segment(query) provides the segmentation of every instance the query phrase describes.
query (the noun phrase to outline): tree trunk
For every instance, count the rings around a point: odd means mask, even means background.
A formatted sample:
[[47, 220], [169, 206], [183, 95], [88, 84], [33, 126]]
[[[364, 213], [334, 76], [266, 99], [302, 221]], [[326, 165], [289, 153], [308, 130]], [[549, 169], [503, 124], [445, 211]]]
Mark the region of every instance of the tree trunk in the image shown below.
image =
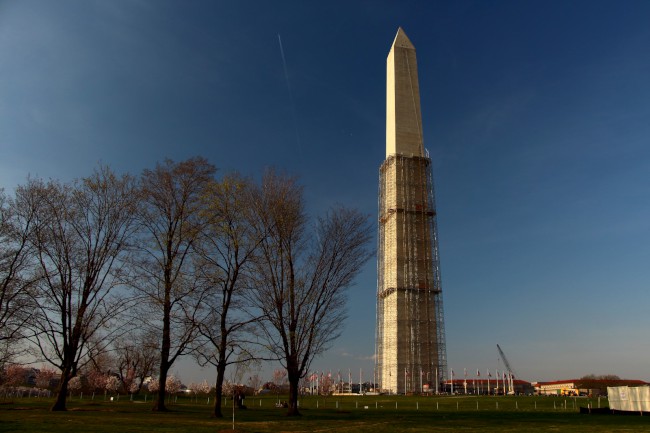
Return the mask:
[[[172, 288], [170, 283], [171, 279], [169, 272], [170, 267], [168, 265], [165, 270], [165, 294], [163, 308], [163, 331], [161, 345], [161, 350], [159, 382], [158, 396], [153, 409], [155, 411], [165, 412], [169, 410], [165, 407], [166, 382], [167, 376], [170, 368], [169, 357], [171, 349], [171, 328], [170, 324], [171, 320], [171, 303], [170, 296]], [[169, 251], [170, 246], [168, 245], [167, 258], [172, 254]]]
[[51, 408], [51, 411], [66, 411], [66, 401], [68, 389], [69, 375], [67, 369], [65, 369], [61, 374], [56, 400], [54, 404]]
[[296, 372], [288, 371], [289, 389], [289, 406], [287, 416], [300, 416], [298, 405], [298, 398], [299, 394], [298, 391], [300, 375]]
[[222, 400], [222, 396], [223, 390], [222, 392], [224, 378], [225, 374], [225, 365], [218, 364], [217, 367], [217, 378], [215, 390], [215, 401], [213, 415], [218, 418], [223, 418], [223, 414], [221, 408]]
[[161, 366], [159, 380], [159, 388], [157, 394], [157, 398], [154, 404], [153, 411], [166, 412], [168, 410], [165, 404], [166, 388], [166, 381], [169, 368], [166, 364]]

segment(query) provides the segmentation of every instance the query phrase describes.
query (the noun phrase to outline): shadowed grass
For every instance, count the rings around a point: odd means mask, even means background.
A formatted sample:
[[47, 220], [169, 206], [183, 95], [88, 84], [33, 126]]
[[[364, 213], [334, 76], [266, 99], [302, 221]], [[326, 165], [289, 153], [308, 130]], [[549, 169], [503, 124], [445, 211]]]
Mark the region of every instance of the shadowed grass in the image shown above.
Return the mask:
[[[625, 432], [650, 431], [650, 418], [637, 416], [580, 415], [577, 408], [589, 404], [597, 408], [597, 399], [548, 397], [393, 397], [384, 396], [334, 397], [323, 398], [309, 397], [301, 400], [301, 417], [286, 417], [284, 409], [275, 408], [276, 396], [246, 398], [248, 409], [235, 411], [235, 429], [239, 432], [281, 433], [286, 432], [352, 432], [356, 433], [411, 432], [447, 432], [458, 431], [481, 432], [518, 432], [522, 431], [565, 432], [587, 431], [592, 432]], [[17, 398], [0, 405], [0, 432], [24, 431], [37, 432], [168, 432], [189, 431], [193, 433], [231, 431], [232, 427], [231, 405], [224, 408], [225, 419], [210, 418], [211, 404], [180, 398], [170, 406], [171, 412], [161, 413], [151, 412], [152, 403], [132, 402], [125, 398], [117, 402], [73, 398], [68, 403], [68, 412], [50, 412], [51, 400], [39, 398]], [[607, 401], [602, 398], [600, 404], [606, 407]]]

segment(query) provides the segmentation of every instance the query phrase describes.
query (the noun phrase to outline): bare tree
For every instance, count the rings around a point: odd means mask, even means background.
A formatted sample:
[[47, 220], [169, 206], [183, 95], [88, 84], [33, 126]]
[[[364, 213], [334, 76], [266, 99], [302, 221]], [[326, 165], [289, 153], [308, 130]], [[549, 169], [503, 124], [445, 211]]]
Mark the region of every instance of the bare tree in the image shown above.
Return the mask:
[[114, 353], [117, 371], [124, 386], [124, 391], [136, 394], [140, 392], [146, 378], [154, 375], [159, 364], [158, 358], [160, 354], [160, 347], [157, 335], [150, 332], [145, 332], [137, 330], [132, 330], [131, 332], [119, 338], [115, 343]]
[[29, 235], [33, 227], [34, 215], [34, 207], [22, 205], [17, 207], [15, 201], [11, 200], [0, 189], [0, 367], [22, 352], [22, 345], [24, 325], [29, 318], [30, 311], [27, 307], [28, 295], [27, 291], [35, 284], [33, 278], [28, 272], [32, 253], [29, 242]]
[[212, 184], [208, 194], [204, 197], [206, 218], [209, 222], [199, 243], [201, 276], [205, 282], [205, 286], [210, 288], [204, 299], [204, 307], [198, 321], [199, 338], [197, 338], [195, 355], [200, 365], [212, 365], [216, 368], [217, 374], [213, 415], [222, 418], [222, 393], [226, 367], [231, 364], [239, 362], [246, 363], [255, 358], [249, 338], [250, 325], [257, 320], [247, 314], [243, 295], [249, 283], [249, 268], [257, 248], [263, 237], [252, 224], [251, 182], [236, 175], [223, 177], [220, 182]]
[[35, 221], [30, 240], [35, 253], [35, 272], [39, 278], [34, 293], [32, 307], [35, 311], [29, 323], [32, 332], [30, 338], [40, 356], [61, 371], [57, 397], [51, 410], [65, 410], [69, 381], [91, 357], [105, 350], [118, 329], [114, 319], [127, 308], [128, 300], [117, 288], [124, 282], [123, 272], [129, 239], [132, 235], [133, 223], [137, 203], [134, 191], [134, 180], [128, 176], [117, 177], [108, 167], [100, 167], [90, 176], [69, 184], [62, 184], [56, 181], [31, 180], [16, 190], [23, 204], [34, 208], [24, 210], [24, 214], [34, 211]]
[[256, 394], [260, 389], [263, 383], [263, 381], [259, 374], [255, 373], [250, 376], [247, 382], [249, 387], [253, 389], [253, 390]]
[[293, 179], [270, 172], [264, 176], [257, 204], [260, 228], [267, 234], [261, 244], [260, 256], [257, 261], [254, 297], [255, 306], [263, 313], [265, 325], [259, 328], [268, 348], [280, 361], [286, 369], [290, 388], [288, 415], [299, 415], [298, 404], [298, 381], [306, 375], [313, 358], [323, 352], [333, 340], [340, 335], [342, 322], [346, 315], [346, 302], [345, 289], [351, 286], [364, 263], [373, 255], [368, 245], [372, 237], [372, 228], [367, 217], [355, 210], [338, 207], [332, 209], [318, 220], [313, 234], [308, 231], [308, 220], [305, 213], [302, 190]]
[[212, 180], [216, 169], [203, 158], [198, 157], [176, 163], [168, 159], [153, 170], [145, 170], [140, 178], [143, 206], [139, 218], [143, 236], [141, 244], [142, 258], [137, 264], [138, 276], [133, 282], [144, 298], [143, 315], [159, 333], [160, 348], [159, 385], [153, 410], [166, 411], [165, 400], [167, 376], [171, 367], [178, 357], [188, 353], [190, 344], [196, 336], [196, 315], [201, 307], [203, 291], [197, 274], [195, 256], [195, 245], [205, 225], [201, 212], [203, 203], [201, 199]]

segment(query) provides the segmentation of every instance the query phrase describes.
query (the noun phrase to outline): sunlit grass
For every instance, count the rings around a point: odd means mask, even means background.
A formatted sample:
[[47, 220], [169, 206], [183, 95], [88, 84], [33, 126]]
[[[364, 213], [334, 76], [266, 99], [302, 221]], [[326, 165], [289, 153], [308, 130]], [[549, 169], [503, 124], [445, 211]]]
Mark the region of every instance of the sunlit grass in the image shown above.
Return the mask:
[[[406, 397], [402, 396], [310, 397], [301, 399], [301, 417], [291, 418], [285, 416], [285, 409], [275, 407], [278, 396], [247, 397], [245, 401], [248, 409], [235, 411], [235, 429], [242, 432], [353, 432], [358, 433], [455, 431], [492, 432], [542, 431], [565, 432], [587, 431], [594, 432], [627, 431], [650, 431], [650, 418], [635, 416], [579, 415], [579, 406], [598, 407], [598, 399], [551, 397]], [[197, 400], [180, 398], [170, 405], [170, 413], [151, 412], [151, 399], [138, 398], [133, 401], [123, 397], [118, 401], [104, 400], [103, 396], [93, 399], [76, 397], [68, 401], [68, 412], [53, 413], [48, 410], [53, 400], [40, 398], [16, 398], [0, 403], [0, 431], [63, 432], [151, 432], [188, 431], [194, 433], [228, 431], [233, 426], [231, 401], [223, 409], [225, 418], [217, 419], [210, 417], [212, 406], [204, 399]], [[607, 399], [600, 399], [600, 406], [607, 406]]]

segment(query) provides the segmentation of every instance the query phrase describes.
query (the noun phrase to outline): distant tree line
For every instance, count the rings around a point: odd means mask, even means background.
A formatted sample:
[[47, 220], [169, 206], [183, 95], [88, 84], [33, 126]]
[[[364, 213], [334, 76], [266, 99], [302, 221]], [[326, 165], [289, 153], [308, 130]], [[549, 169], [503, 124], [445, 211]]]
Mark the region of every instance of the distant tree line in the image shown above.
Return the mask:
[[588, 374], [575, 381], [575, 387], [579, 389], [593, 390], [606, 395], [608, 387], [613, 387], [630, 385], [637, 386], [645, 382], [622, 379], [618, 376], [613, 374], [598, 375], [592, 374]]
[[139, 392], [146, 378], [158, 375], [154, 410], [165, 411], [171, 367], [181, 356], [193, 354], [200, 364], [216, 368], [214, 416], [221, 417], [221, 397], [228, 365], [245, 365], [262, 360], [279, 360], [286, 371], [290, 389], [289, 414], [298, 414], [298, 382], [305, 376], [314, 357], [322, 353], [341, 332], [340, 324], [345, 315], [345, 293], [371, 254], [372, 227], [367, 216], [354, 209], [336, 206], [315, 220], [308, 217], [302, 188], [295, 178], [268, 170], [259, 183], [235, 173], [216, 178], [216, 168], [201, 156], [178, 162], [166, 160], [136, 176], [116, 174], [109, 166], [98, 166], [91, 175], [71, 182], [30, 178], [10, 196], [0, 190], [0, 367], [25, 357], [51, 365], [58, 373], [57, 398], [51, 410], [65, 410], [69, 391], [82, 385], [98, 388], [93, 381], [109, 372], [123, 392]]

